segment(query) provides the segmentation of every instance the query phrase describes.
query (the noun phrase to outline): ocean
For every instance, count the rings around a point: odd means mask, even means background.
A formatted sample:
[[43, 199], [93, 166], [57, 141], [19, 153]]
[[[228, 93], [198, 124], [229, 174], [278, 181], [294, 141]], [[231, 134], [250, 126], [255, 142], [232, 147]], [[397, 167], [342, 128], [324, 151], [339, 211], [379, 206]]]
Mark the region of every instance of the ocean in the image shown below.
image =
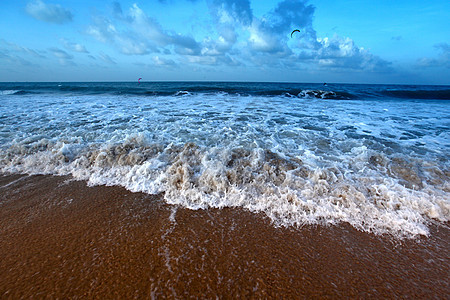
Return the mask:
[[450, 87], [441, 86], [204, 82], [112, 82], [62, 83], [0, 83], [0, 298], [79, 298], [122, 299], [189, 298], [207, 299], [398, 298], [447, 298], [450, 293], [450, 226]]
[[132, 192], [155, 194], [163, 193], [164, 202], [191, 209], [238, 208], [266, 215], [275, 227], [300, 228], [305, 225], [347, 223], [359, 230], [376, 234], [387, 234], [400, 238], [411, 238], [429, 234], [429, 224], [448, 222], [450, 217], [450, 87], [440, 86], [213, 82], [101, 82], [79, 83], [62, 82], [58, 83], [0, 83], [0, 173], [5, 174], [26, 174], [69, 175], [90, 185], [121, 186]]

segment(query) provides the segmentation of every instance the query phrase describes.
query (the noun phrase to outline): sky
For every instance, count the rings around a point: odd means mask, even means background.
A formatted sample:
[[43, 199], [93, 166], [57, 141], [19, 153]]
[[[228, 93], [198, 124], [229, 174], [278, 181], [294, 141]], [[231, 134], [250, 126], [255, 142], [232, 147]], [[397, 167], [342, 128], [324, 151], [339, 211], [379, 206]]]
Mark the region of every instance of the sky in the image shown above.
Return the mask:
[[[393, 0], [283, 0], [145, 0], [140, 1], [70, 0], [0, 0], [0, 82], [29, 81], [136, 81], [139, 77], [144, 81], [234, 81], [317, 82], [395, 84], [450, 84], [450, 0], [415, 1]], [[301, 30], [291, 35], [294, 29]]]

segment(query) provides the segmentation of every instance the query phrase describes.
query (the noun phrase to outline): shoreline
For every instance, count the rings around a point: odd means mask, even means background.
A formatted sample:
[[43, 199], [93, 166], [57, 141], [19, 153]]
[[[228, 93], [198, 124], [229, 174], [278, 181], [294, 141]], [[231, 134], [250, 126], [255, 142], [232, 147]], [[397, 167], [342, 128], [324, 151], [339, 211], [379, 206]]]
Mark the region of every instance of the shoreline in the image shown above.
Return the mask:
[[306, 297], [398, 297], [445, 298], [450, 292], [450, 285], [447, 280], [450, 274], [450, 232], [448, 224], [436, 223], [430, 226], [430, 236], [409, 240], [397, 240], [387, 235], [381, 236], [359, 231], [347, 224], [332, 226], [305, 226], [299, 229], [274, 227], [266, 216], [237, 208], [193, 210], [166, 204], [160, 195], [133, 193], [123, 188], [114, 186], [88, 186], [84, 181], [75, 181], [67, 176], [33, 175], [0, 175], [0, 269], [5, 271], [0, 273], [0, 296], [13, 298], [40, 297], [62, 297], [143, 298], [168, 296], [181, 298], [192, 297], [204, 298], [223, 297], [291, 298]]

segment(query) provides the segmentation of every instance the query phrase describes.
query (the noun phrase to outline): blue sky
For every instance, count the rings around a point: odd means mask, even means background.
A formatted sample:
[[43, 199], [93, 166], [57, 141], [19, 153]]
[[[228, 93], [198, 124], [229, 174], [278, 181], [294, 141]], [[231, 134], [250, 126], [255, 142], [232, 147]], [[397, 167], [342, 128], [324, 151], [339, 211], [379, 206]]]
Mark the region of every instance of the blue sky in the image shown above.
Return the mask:
[[[305, 1], [299, 0], [269, 1], [243, 0], [148, 0], [144, 1], [54, 0], [0, 0], [0, 81], [134, 81], [141, 77], [146, 81], [173, 80], [252, 81], [426, 84], [450, 84], [450, 1], [432, 0], [428, 1], [378, 0]], [[291, 38], [291, 30], [301, 29]]]

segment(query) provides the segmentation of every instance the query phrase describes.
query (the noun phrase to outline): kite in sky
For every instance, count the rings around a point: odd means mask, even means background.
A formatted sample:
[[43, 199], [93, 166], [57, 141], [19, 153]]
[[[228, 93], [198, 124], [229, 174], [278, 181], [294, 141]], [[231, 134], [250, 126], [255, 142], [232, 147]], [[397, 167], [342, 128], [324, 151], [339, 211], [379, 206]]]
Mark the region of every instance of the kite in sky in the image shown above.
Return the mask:
[[139, 85], [140, 84], [140, 80], [143, 78], [139, 78], [138, 81]]
[[291, 39], [293, 35], [295, 32], [300, 32], [300, 30], [296, 29], [292, 31], [291, 34]]

